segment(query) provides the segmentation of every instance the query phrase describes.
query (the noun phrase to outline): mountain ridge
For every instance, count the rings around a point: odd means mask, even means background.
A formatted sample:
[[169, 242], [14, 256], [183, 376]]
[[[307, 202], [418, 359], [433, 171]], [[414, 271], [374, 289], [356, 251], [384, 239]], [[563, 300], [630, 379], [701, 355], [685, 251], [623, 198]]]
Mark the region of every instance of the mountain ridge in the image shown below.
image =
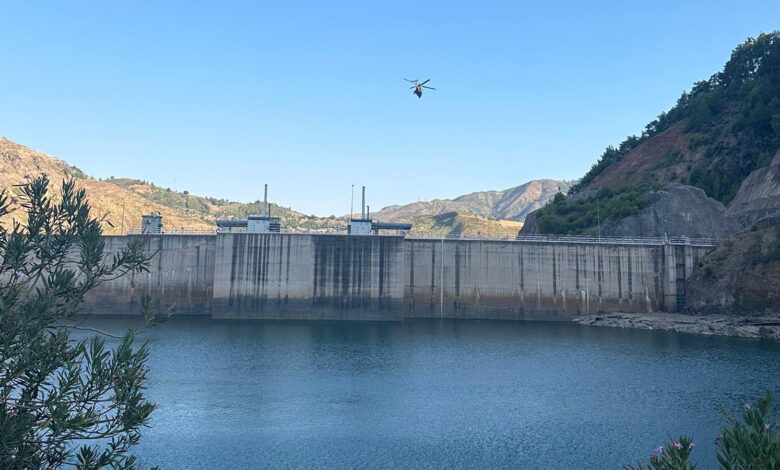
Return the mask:
[[[63, 179], [74, 178], [77, 188], [85, 188], [91, 206], [97, 214], [104, 218], [103, 228], [106, 233], [118, 233], [133, 227], [140, 227], [141, 215], [151, 213], [158, 213], [163, 216], [167, 226], [184, 226], [196, 230], [209, 230], [213, 227], [200, 218], [175, 211], [165, 206], [145, 199], [131, 192], [110, 183], [90, 178], [77, 168], [57, 158], [14, 142], [4, 137], [0, 137], [0, 190], [4, 189], [14, 196], [19, 194], [17, 186], [40, 174], [46, 174], [50, 180], [50, 189], [55, 195]], [[16, 216], [12, 213], [4, 217], [4, 223], [11, 220]], [[16, 202], [11, 209], [21, 209], [20, 205]]]
[[[131, 178], [110, 178], [103, 180], [90, 177], [79, 169], [55, 157], [14, 142], [4, 137], [0, 137], [0, 190], [5, 189], [13, 195], [18, 193], [17, 185], [22, 184], [30, 177], [43, 173], [49, 176], [54, 192], [63, 179], [74, 178], [78, 187], [86, 189], [91, 204], [105, 220], [104, 231], [107, 235], [125, 233], [128, 229], [140, 227], [141, 215], [155, 213], [163, 215], [163, 230], [167, 232], [188, 231], [214, 231], [216, 219], [241, 219], [262, 213], [262, 201], [243, 203], [180, 192], [158, 186], [153, 183]], [[458, 197], [454, 209], [446, 204], [437, 210], [426, 213], [409, 212], [393, 217], [379, 217], [385, 221], [414, 222], [413, 233], [436, 235], [458, 234], [469, 236], [513, 237], [522, 226], [518, 220], [500, 220], [485, 208], [496, 204], [506, 213], [523, 213], [522, 197], [511, 199], [499, 197], [523, 187], [534, 187], [534, 181], [507, 190], [475, 192]], [[347, 228], [347, 217], [319, 217], [306, 215], [271, 202], [270, 207], [271, 215], [280, 218], [284, 231], [317, 233], [344, 232]], [[534, 204], [539, 204], [538, 200], [529, 196], [527, 200]]]
[[385, 207], [372, 214], [379, 220], [392, 220], [420, 216], [433, 216], [451, 212], [473, 214], [483, 217], [520, 222], [524, 220], [527, 214], [541, 207], [559, 191], [566, 192], [573, 182], [548, 179], [530, 181], [514, 187], [503, 190], [478, 191], [459, 196], [453, 199], [437, 199], [400, 205], [393, 205]]

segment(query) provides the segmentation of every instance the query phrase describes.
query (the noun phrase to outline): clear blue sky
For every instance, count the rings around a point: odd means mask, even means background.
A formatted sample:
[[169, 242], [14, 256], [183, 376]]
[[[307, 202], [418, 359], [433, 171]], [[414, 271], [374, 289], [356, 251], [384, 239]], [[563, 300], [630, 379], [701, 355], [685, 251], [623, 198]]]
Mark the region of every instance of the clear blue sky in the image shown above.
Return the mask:
[[[536, 178], [574, 179], [583, 175], [608, 144], [617, 144], [673, 104], [684, 89], [720, 70], [735, 46], [750, 36], [780, 28], [779, 1], [677, 1], [645, 2], [605, 1], [343, 2], [84, 2], [80, 1], [0, 2], [3, 26], [0, 35], [0, 135], [69, 161], [94, 177], [134, 177], [197, 194], [247, 201], [262, 198], [262, 183], [269, 182], [271, 199], [306, 213], [321, 215], [348, 213], [350, 185], [366, 184], [372, 210], [391, 204], [450, 197], [479, 190], [508, 188]], [[437, 90], [417, 99], [402, 78], [428, 78]]]

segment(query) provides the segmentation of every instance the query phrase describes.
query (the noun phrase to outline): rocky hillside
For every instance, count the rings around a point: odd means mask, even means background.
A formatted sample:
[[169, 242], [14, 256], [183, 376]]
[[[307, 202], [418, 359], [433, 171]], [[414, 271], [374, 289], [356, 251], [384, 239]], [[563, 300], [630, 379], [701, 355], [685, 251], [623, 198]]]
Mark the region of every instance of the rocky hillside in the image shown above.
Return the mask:
[[695, 313], [722, 313], [759, 315], [780, 312], [780, 216], [762, 218], [748, 229], [722, 242], [710, 253], [704, 257], [688, 282], [687, 293], [687, 309]]
[[463, 214], [455, 212], [447, 212], [442, 214], [404, 217], [397, 217], [392, 221], [413, 223], [412, 235], [420, 235], [440, 237], [450, 237], [454, 236], [492, 238], [514, 238], [523, 226], [523, 222], [507, 220], [491, 220], [472, 214]]
[[[263, 204], [260, 200], [249, 203], [243, 203], [194, 195], [184, 192], [178, 192], [138, 180], [122, 178], [107, 181], [130, 191], [148, 200], [191, 215], [198, 215], [211, 224], [215, 219], [242, 219], [252, 215], [262, 214]], [[509, 220], [496, 220], [459, 210], [448, 211], [432, 211], [409, 215], [401, 213], [385, 217], [372, 212], [371, 217], [376, 220], [413, 223], [412, 234], [442, 236], [460, 234], [464, 236], [514, 237], [523, 223]], [[347, 216], [318, 217], [304, 214], [273, 203], [269, 203], [271, 216], [280, 218], [285, 231], [312, 232], [326, 233], [347, 231]]]
[[780, 212], [780, 151], [778, 151], [770, 166], [756, 170], [745, 179], [733, 201], [729, 205], [727, 215], [743, 226], [747, 226], [764, 217]]
[[[446, 205], [435, 204], [439, 209], [416, 213], [412, 211], [401, 211], [387, 215], [372, 213], [371, 217], [376, 220], [395, 222], [413, 222], [412, 234], [441, 236], [459, 234], [471, 236], [514, 237], [523, 223], [510, 220], [493, 219], [474, 214], [460, 207], [454, 207], [449, 211], [445, 209]], [[185, 213], [200, 216], [211, 224], [216, 219], [241, 219], [262, 213], [263, 207], [262, 201], [255, 201], [251, 203], [242, 203], [178, 192], [142, 181], [122, 178], [107, 181], [130, 191], [148, 200]], [[314, 232], [326, 232], [343, 231], [347, 229], [347, 216], [337, 217], [318, 217], [304, 214], [270, 202], [271, 216], [280, 217], [282, 227], [287, 231]]]
[[556, 196], [552, 202], [528, 217], [522, 233], [600, 234], [607, 235], [685, 235], [693, 237], [714, 237], [722, 240], [695, 270], [687, 285], [687, 311], [698, 314], [713, 313], [760, 315], [780, 311], [780, 242], [778, 237], [780, 228], [780, 32], [773, 32], [748, 40], [736, 48], [724, 68], [707, 80], [696, 83], [690, 92], [683, 93], [675, 106], [647, 125], [641, 135], [629, 137], [617, 147], [608, 147], [599, 160], [566, 197]]
[[475, 192], [452, 199], [439, 199], [402, 205], [397, 205], [386, 207], [371, 215], [378, 220], [392, 221], [423, 216], [435, 216], [453, 212], [461, 214], [472, 214], [481, 218], [514, 221], [523, 221], [529, 213], [543, 206], [559, 191], [567, 192], [571, 186], [571, 182], [545, 179], [531, 181], [522, 185], [500, 191], [489, 191]]
[[[243, 203], [195, 195], [157, 186], [152, 183], [128, 178], [112, 178], [105, 180], [97, 180], [86, 175], [80, 170], [59, 159], [0, 137], [0, 190], [4, 189], [16, 195], [19, 191], [14, 186], [24, 182], [29, 177], [45, 172], [57, 187], [64, 178], [75, 178], [78, 187], [86, 189], [90, 202], [98, 214], [105, 215], [104, 232], [118, 234], [131, 228], [139, 228], [142, 214], [157, 213], [163, 216], [164, 229], [169, 232], [183, 229], [208, 231], [215, 230], [215, 219], [241, 219], [262, 213], [262, 201]], [[381, 220], [414, 222], [413, 233], [440, 236], [448, 235], [513, 237], [522, 226], [522, 222], [495, 220], [470, 213], [461, 213], [462, 208], [457, 211], [390, 217]], [[326, 232], [346, 231], [347, 217], [317, 217], [303, 214], [286, 207], [271, 203], [271, 215], [281, 218], [281, 224], [285, 231]], [[9, 223], [12, 217], [6, 217], [1, 223]], [[475, 199], [474, 195], [466, 195], [466, 199]], [[478, 203], [471, 201], [472, 207], [476, 207]], [[505, 192], [497, 191], [490, 193], [502, 194]]]
[[683, 93], [675, 106], [647, 125], [641, 135], [629, 137], [616, 148], [608, 147], [600, 159], [574, 188], [574, 192], [606, 186], [616, 188], [629, 184], [648, 182], [663, 184], [672, 181], [699, 187], [710, 196], [727, 206], [736, 195], [742, 183], [751, 172], [769, 165], [780, 146], [780, 31], [750, 39], [736, 48], [722, 70], [706, 80], [697, 82], [690, 92]]
[[521, 233], [562, 233], [571, 235], [612, 236], [686, 236], [694, 238], [725, 238], [739, 230], [741, 226], [728, 216], [722, 204], [707, 196], [702, 189], [670, 182], [657, 190], [646, 185], [615, 191], [608, 188], [584, 191], [567, 198], [559, 197], [543, 209], [529, 215]]
[[[617, 147], [608, 147], [598, 161], [571, 190], [567, 203], [550, 204], [531, 217], [536, 223], [525, 225], [524, 233], [542, 232], [580, 234], [598, 230], [598, 219], [617, 234], [657, 234], [662, 231], [681, 234], [697, 225], [706, 234], [712, 226], [711, 212], [689, 211], [678, 225], [658, 218], [672, 210], [721, 204], [715, 212], [722, 212], [735, 223], [722, 224], [718, 221], [713, 225], [728, 228], [728, 234], [747, 226], [758, 217], [779, 211], [780, 187], [777, 183], [777, 165], [770, 165], [780, 146], [780, 33], [775, 32], [750, 39], [736, 48], [724, 68], [708, 79], [695, 84], [690, 92], [684, 92], [675, 106], [647, 125], [640, 135], [629, 137]], [[597, 218], [597, 203], [606, 206], [609, 210]], [[658, 197], [659, 192], [676, 195], [673, 200]], [[703, 192], [681, 189], [679, 185], [700, 188]], [[611, 201], [599, 196], [608, 190]], [[712, 230], [711, 236], [723, 235], [722, 231]], [[635, 223], [644, 216], [645, 222]], [[752, 189], [760, 183], [761, 189]]]
[[[214, 225], [205, 221], [198, 215], [184, 213], [151, 201], [116, 185], [90, 178], [77, 168], [71, 166], [61, 160], [0, 137], [0, 190], [5, 189], [12, 194], [18, 194], [18, 189], [13, 186], [23, 183], [30, 177], [43, 173], [47, 174], [56, 189], [64, 178], [75, 178], [78, 187], [86, 189], [90, 203], [97, 214], [104, 215], [106, 220], [104, 228], [106, 233], [119, 233], [122, 228], [140, 227], [141, 215], [153, 212], [161, 214], [167, 228], [183, 226], [200, 230], [212, 230]], [[13, 213], [5, 218], [13, 218]], [[3, 219], [3, 224], [10, 221]]]
[[[244, 203], [190, 194], [188, 191], [178, 192], [171, 189], [157, 186], [152, 183], [130, 178], [112, 178], [105, 181], [130, 191], [147, 200], [167, 207], [173, 210], [200, 217], [213, 226], [216, 219], [243, 219], [249, 216], [263, 214], [263, 202], [259, 200], [249, 203]], [[347, 229], [347, 218], [327, 217], [318, 217], [304, 214], [271, 202], [269, 206], [270, 216], [281, 218], [281, 224], [284, 229], [290, 231], [322, 232], [343, 231]]]

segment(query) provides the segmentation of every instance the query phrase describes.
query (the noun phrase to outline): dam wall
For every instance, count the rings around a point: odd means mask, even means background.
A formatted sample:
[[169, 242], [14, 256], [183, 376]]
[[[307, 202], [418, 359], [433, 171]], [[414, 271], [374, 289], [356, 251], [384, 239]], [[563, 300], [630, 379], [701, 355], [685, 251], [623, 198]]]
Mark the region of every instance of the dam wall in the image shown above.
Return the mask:
[[403, 289], [404, 240], [400, 237], [287, 234], [228, 233], [217, 236], [213, 317], [220, 318], [350, 320], [400, 320]]
[[[587, 313], [679, 311], [685, 306], [685, 284], [699, 260], [710, 248], [688, 244], [520, 241], [415, 239], [396, 236], [361, 236], [277, 233], [222, 233], [215, 235], [148, 235], [148, 253], [155, 253], [148, 272], [122, 278], [101, 285], [87, 299], [87, 311], [97, 313], [138, 313], [140, 295], [147, 292], [159, 306], [175, 305], [175, 314], [207, 315], [225, 319], [356, 320], [399, 320], [406, 318], [535, 319], [560, 320]], [[117, 252], [127, 241], [127, 237], [106, 237], [106, 253]]]
[[[699, 247], [670, 245], [645, 245], [509, 241], [451, 240], [412, 240], [406, 240], [404, 279], [404, 317], [422, 317], [520, 319], [567, 319], [577, 315], [602, 312], [635, 312], [676, 311], [679, 303], [684, 303], [684, 282], [698, 260], [708, 250]], [[678, 263], [682, 263], [682, 280], [677, 277]]]
[[[216, 239], [216, 235], [154, 235], [146, 237], [146, 253], [153, 256], [150, 261], [149, 272], [130, 274], [105, 283], [90, 292], [85, 300], [85, 313], [112, 314], [139, 314], [141, 295], [150, 295], [152, 305], [163, 309], [173, 306], [176, 314], [203, 315], [212, 315]], [[109, 260], [112, 255], [121, 251], [130, 238], [138, 235], [127, 236], [104, 236], [105, 252]]]

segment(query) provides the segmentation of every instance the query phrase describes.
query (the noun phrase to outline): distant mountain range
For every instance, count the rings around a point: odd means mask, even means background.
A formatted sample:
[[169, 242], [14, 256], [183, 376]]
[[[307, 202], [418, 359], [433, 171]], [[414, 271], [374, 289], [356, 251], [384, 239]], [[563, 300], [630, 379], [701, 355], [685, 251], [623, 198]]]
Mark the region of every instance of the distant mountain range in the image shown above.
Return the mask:
[[412, 203], [404, 205], [395, 205], [386, 207], [371, 215], [377, 220], [394, 220], [425, 216], [434, 216], [447, 213], [470, 214], [485, 218], [522, 222], [527, 214], [542, 207], [559, 191], [564, 193], [568, 192], [572, 182], [547, 179], [531, 181], [521, 185], [504, 190], [484, 191], [471, 193], [452, 199], [437, 199], [430, 201]]
[[[139, 227], [142, 214], [157, 213], [163, 216], [163, 226], [166, 231], [191, 230], [214, 230], [216, 219], [239, 219], [262, 213], [262, 201], [243, 203], [179, 192], [144, 181], [130, 178], [112, 178], [104, 180], [92, 178], [79, 169], [59, 159], [0, 137], [0, 187], [13, 193], [19, 191], [13, 186], [23, 183], [30, 176], [46, 173], [55, 185], [66, 178], [75, 178], [78, 186], [85, 188], [92, 205], [105, 219], [104, 233], [118, 233]], [[501, 191], [488, 191], [471, 193], [452, 200], [438, 200], [387, 207], [371, 215], [376, 220], [414, 223], [413, 232], [440, 235], [459, 233], [465, 235], [483, 235], [499, 237], [514, 237], [521, 227], [525, 215], [542, 206], [559, 191], [567, 192], [571, 183], [551, 180], [539, 180]], [[318, 217], [305, 215], [290, 208], [271, 203], [271, 215], [280, 218], [283, 229], [289, 231], [324, 232], [346, 231], [347, 217]]]

